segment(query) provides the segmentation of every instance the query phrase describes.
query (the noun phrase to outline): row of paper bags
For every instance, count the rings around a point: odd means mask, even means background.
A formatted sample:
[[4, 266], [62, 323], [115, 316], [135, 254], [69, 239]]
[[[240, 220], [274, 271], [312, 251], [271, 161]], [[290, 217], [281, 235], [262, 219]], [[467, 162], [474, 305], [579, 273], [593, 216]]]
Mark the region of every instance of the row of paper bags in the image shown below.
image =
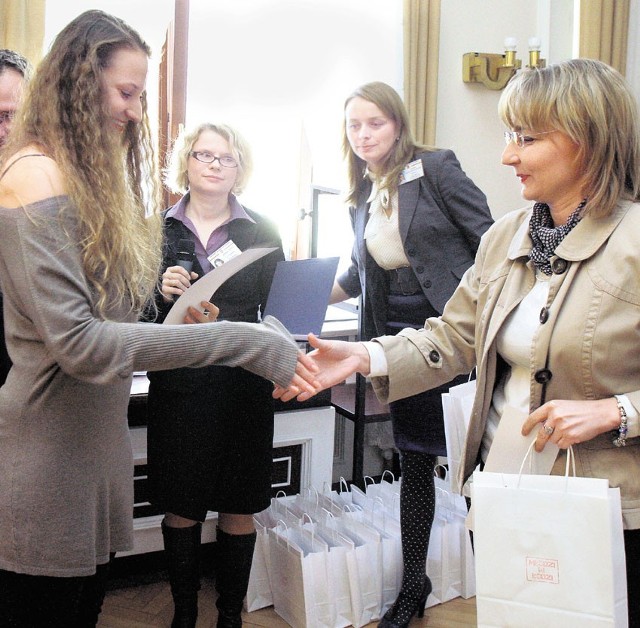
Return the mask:
[[[399, 515], [399, 480], [368, 483], [364, 492], [354, 485], [350, 489], [341, 481], [342, 491], [307, 491], [295, 496], [274, 498], [269, 508], [255, 516], [257, 540], [248, 592], [245, 603], [248, 612], [272, 605], [276, 612], [294, 628], [362, 626], [379, 619], [394, 602], [400, 589], [403, 573]], [[446, 478], [436, 478], [436, 514], [432, 530], [427, 561], [427, 572], [433, 583], [433, 591], [427, 602], [428, 607], [460, 596], [467, 598], [476, 594], [473, 555], [468, 533], [465, 529], [466, 504], [463, 497], [452, 494]]]

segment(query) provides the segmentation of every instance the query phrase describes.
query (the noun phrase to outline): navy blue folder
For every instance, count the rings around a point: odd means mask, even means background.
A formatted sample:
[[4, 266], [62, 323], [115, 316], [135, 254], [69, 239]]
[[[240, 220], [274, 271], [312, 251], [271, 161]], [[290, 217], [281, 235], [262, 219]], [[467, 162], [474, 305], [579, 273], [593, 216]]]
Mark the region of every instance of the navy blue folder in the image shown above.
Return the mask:
[[274, 315], [297, 340], [305, 340], [309, 332], [320, 335], [339, 261], [339, 257], [325, 257], [300, 260], [282, 261], [278, 262], [263, 315]]

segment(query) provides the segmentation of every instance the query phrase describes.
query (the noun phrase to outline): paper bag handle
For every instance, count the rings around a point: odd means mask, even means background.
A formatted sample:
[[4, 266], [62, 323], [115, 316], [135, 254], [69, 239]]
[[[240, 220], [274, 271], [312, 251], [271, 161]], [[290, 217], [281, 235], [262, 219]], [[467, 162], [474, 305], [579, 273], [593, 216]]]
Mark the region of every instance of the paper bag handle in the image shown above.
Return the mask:
[[572, 470], [572, 474], [574, 477], [576, 476], [575, 457], [572, 446], [570, 446], [567, 450], [565, 473], [565, 477], [569, 477], [569, 472], [570, 460], [571, 462]]
[[392, 483], [396, 481], [396, 479], [392, 471], [388, 469], [385, 469], [381, 475], [381, 483], [385, 478], [386, 474], [388, 474], [391, 476], [392, 482]]
[[304, 528], [310, 531], [312, 548], [315, 544], [315, 527], [314, 522], [308, 513], [304, 512], [302, 516], [301, 521], [301, 527], [303, 527], [305, 523], [305, 516], [308, 520], [308, 523], [311, 524], [311, 528]]
[[[282, 546], [283, 545], [282, 540], [286, 541], [286, 547], [290, 547], [288, 532], [288, 527], [285, 521], [281, 519], [279, 519], [276, 524], [275, 529], [276, 534], [275, 535], [275, 539], [278, 544]], [[278, 530], [281, 523], [284, 527], [284, 533], [279, 533]]]
[[443, 480], [447, 480], [448, 476], [448, 468], [444, 465], [439, 463], [434, 466], [434, 477]]
[[303, 490], [303, 496], [305, 493], [308, 497], [309, 501], [312, 501], [312, 495], [315, 494], [315, 505], [318, 506], [319, 504], [319, 492], [316, 487], [312, 486]]
[[382, 528], [386, 530], [385, 519], [386, 521], [386, 515], [385, 511], [384, 502], [380, 497], [377, 497], [372, 499], [370, 503], [371, 507], [369, 510], [369, 515], [368, 519], [372, 526], [374, 523], [374, 519], [376, 512], [376, 508], [381, 508], [381, 512], [383, 524]]
[[[575, 456], [572, 446], [569, 446], [567, 450], [565, 472], [565, 478], [569, 477], [570, 465], [572, 470], [572, 476], [576, 477]], [[536, 441], [534, 439], [529, 446], [521, 464], [518, 476], [517, 488], [520, 484], [520, 479], [523, 473], [524, 466], [527, 460], [530, 459], [530, 469], [531, 467], [533, 449]]]

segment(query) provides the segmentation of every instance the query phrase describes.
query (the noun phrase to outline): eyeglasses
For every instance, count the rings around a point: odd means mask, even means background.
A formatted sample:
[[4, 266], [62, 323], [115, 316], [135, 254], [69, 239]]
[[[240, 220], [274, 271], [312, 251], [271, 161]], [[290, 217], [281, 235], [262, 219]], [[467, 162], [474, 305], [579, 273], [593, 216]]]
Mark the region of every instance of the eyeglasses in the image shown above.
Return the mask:
[[525, 147], [533, 142], [538, 136], [554, 132], [555, 131], [550, 131], [531, 134], [526, 135], [520, 132], [516, 131], [504, 131], [504, 136], [505, 144], [508, 145], [512, 142], [521, 148]]
[[228, 155], [217, 156], [207, 151], [191, 151], [190, 155], [200, 162], [209, 164], [213, 163], [217, 160], [222, 167], [230, 168], [234, 168], [238, 167], [238, 162], [232, 156]]
[[4, 111], [0, 112], [0, 125], [4, 124], [8, 124], [11, 123], [15, 116], [16, 111]]

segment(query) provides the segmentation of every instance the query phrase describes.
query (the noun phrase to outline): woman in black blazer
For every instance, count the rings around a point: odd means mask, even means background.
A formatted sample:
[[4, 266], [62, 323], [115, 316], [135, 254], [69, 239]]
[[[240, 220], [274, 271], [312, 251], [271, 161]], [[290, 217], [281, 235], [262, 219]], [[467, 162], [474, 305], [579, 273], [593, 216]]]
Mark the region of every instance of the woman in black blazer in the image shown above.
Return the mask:
[[[351, 266], [336, 280], [331, 299], [333, 303], [362, 294], [364, 307], [363, 339], [394, 333], [405, 327], [422, 327], [426, 318], [440, 315], [446, 302], [456, 288], [463, 273], [472, 265], [481, 236], [493, 222], [485, 196], [465, 174], [452, 151], [432, 149], [416, 144], [409, 128], [407, 112], [398, 94], [389, 86], [379, 81], [360, 86], [346, 99], [342, 150], [348, 163], [350, 216], [355, 236]], [[395, 443], [400, 453], [402, 478], [400, 504], [404, 572], [401, 591], [395, 603], [378, 624], [383, 628], [405, 627], [416, 613], [421, 617], [432, 585], [425, 572], [426, 558], [435, 505], [434, 470], [437, 456], [446, 456], [441, 394], [454, 383], [391, 404], [390, 409]]]
[[[208, 510], [217, 512], [216, 577], [218, 628], [241, 626], [241, 608], [247, 589], [256, 537], [252, 515], [270, 504], [274, 412], [273, 383], [240, 368], [211, 366], [149, 373], [148, 418], [148, 474], [153, 504], [165, 512], [162, 529], [175, 608], [174, 626], [196, 626], [201, 524]], [[233, 275], [214, 293], [215, 306], [206, 303], [206, 314], [193, 310], [191, 322], [205, 322], [217, 316], [232, 321], [256, 322], [267, 298], [277, 262], [285, 258], [275, 224], [240, 204], [236, 198], [249, 178], [251, 162], [248, 147], [237, 131], [225, 125], [202, 124], [192, 131], [181, 134], [174, 147], [166, 179], [171, 190], [185, 194], [178, 203], [164, 212], [165, 241], [161, 295], [157, 299], [161, 323], [177, 296], [217, 265], [216, 258], [258, 247], [276, 247], [274, 251]], [[191, 274], [179, 265], [183, 239], [196, 245]]]

